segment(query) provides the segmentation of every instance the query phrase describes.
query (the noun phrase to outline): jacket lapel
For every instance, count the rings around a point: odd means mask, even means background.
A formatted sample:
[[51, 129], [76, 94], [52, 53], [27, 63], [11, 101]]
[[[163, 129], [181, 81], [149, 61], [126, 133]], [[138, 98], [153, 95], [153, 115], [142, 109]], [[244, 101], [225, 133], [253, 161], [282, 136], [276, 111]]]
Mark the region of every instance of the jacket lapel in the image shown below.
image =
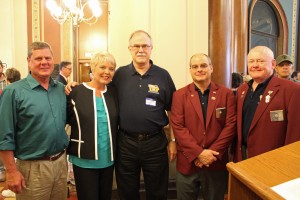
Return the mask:
[[189, 85], [189, 91], [188, 95], [190, 96], [187, 97], [190, 101], [193, 106], [195, 111], [197, 114], [199, 118], [200, 123], [204, 125], [204, 122], [202, 109], [200, 103], [198, 92], [195, 90], [195, 86], [194, 83], [193, 83]]
[[249, 132], [249, 134], [254, 127], [267, 108], [272, 102], [279, 90], [279, 88], [280, 84], [276, 80], [277, 77], [273, 77], [270, 81], [264, 92], [260, 102], [256, 110], [250, 127]]
[[217, 99], [218, 101], [218, 95], [219, 97], [217, 90], [218, 92], [218, 87], [213, 83], [211, 82], [209, 95], [207, 111], [206, 120], [206, 128], [207, 128], [211, 120], [212, 115], [216, 108], [215, 109], [216, 103]]
[[[243, 85], [239, 87], [241, 88], [238, 88], [237, 97], [236, 96], [238, 104], [237, 106], [238, 116], [242, 116], [242, 112], [243, 106], [245, 99], [247, 93], [249, 88], [248, 84], [243, 84]], [[242, 117], [240, 117], [240, 120], [242, 120]]]
[[[248, 84], [244, 84], [238, 88], [237, 93], [237, 97], [236, 95], [237, 101], [237, 124], [238, 132], [242, 133], [242, 114], [243, 106], [245, 99], [245, 97], [247, 93], [249, 88]], [[239, 138], [239, 145], [241, 142], [241, 137], [237, 137]]]

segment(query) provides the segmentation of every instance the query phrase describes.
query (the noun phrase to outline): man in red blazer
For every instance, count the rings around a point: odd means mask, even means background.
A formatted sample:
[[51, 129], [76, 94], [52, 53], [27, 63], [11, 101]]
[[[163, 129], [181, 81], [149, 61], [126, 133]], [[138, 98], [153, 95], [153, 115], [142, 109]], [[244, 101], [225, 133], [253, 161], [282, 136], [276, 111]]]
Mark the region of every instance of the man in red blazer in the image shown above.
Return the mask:
[[229, 89], [215, 83], [211, 82], [211, 76], [213, 69], [210, 58], [204, 54], [194, 54], [190, 60], [190, 73], [194, 82], [180, 89], [173, 94], [173, 99], [171, 111], [171, 125], [173, 129], [177, 144], [177, 175], [176, 179], [177, 189], [177, 199], [196, 200], [201, 188], [204, 200], [223, 200], [227, 189], [227, 182], [228, 176], [225, 165], [228, 159], [227, 149], [235, 135], [236, 127], [236, 102], [233, 92]]
[[300, 124], [299, 119], [300, 107], [299, 103], [300, 99], [300, 85], [288, 80], [277, 78], [273, 73], [276, 63], [272, 50], [264, 46], [257, 46], [250, 50], [247, 60], [248, 64], [248, 72], [253, 79], [246, 84], [241, 85], [237, 92], [237, 126], [238, 130], [236, 152], [235, 158], [237, 162], [266, 152], [294, 142], [300, 140]]

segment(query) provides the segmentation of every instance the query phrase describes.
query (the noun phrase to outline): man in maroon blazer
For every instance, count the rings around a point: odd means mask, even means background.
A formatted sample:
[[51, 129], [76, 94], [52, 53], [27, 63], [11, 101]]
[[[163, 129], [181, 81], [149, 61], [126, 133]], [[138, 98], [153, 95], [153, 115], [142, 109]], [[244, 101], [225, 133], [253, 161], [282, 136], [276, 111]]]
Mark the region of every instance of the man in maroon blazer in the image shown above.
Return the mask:
[[248, 72], [253, 79], [246, 84], [241, 85], [237, 92], [237, 126], [238, 130], [235, 160], [240, 161], [266, 152], [294, 142], [300, 140], [300, 123], [299, 119], [300, 107], [300, 85], [288, 80], [277, 78], [273, 73], [276, 63], [272, 50], [264, 46], [257, 46], [250, 50], [247, 60], [248, 64]]
[[171, 111], [171, 125], [173, 129], [177, 144], [177, 190], [177, 198], [180, 199], [196, 200], [201, 188], [204, 200], [223, 200], [227, 189], [227, 180], [228, 176], [225, 165], [228, 159], [227, 149], [235, 135], [236, 127], [236, 102], [233, 92], [229, 89], [215, 83], [211, 82], [211, 76], [213, 69], [210, 58], [204, 54], [194, 54], [190, 60], [190, 73], [194, 82], [180, 89], [173, 94], [173, 99]]

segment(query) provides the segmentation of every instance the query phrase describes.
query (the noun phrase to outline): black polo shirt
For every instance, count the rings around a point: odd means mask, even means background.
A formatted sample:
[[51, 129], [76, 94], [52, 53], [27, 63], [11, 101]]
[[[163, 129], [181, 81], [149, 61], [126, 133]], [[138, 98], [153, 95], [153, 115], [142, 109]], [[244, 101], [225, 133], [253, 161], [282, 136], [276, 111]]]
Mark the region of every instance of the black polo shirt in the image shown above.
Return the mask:
[[195, 89], [198, 93], [199, 99], [201, 104], [203, 116], [204, 122], [204, 128], [206, 125], [206, 118], [208, 103], [209, 94], [210, 90], [210, 84], [208, 87], [204, 92], [203, 95], [200, 89], [195, 85]]
[[249, 88], [247, 94], [246, 94], [242, 112], [242, 144], [246, 146], [247, 146], [247, 142], [248, 134], [254, 115], [262, 97], [265, 90], [270, 80], [273, 76], [271, 76], [263, 82], [259, 84], [258, 85], [255, 90], [253, 92], [252, 85], [254, 81], [253, 79], [248, 82], [248, 86]]
[[172, 100], [172, 93], [176, 90], [172, 78], [166, 70], [155, 65], [150, 60], [151, 67], [142, 77], [135, 69], [132, 63], [126, 66], [120, 67], [116, 72], [113, 79], [112, 84], [116, 86], [118, 90], [118, 95], [120, 111], [120, 129], [130, 133], [146, 133], [150, 134], [162, 130], [163, 127], [168, 124], [168, 118], [165, 111], [170, 111]]

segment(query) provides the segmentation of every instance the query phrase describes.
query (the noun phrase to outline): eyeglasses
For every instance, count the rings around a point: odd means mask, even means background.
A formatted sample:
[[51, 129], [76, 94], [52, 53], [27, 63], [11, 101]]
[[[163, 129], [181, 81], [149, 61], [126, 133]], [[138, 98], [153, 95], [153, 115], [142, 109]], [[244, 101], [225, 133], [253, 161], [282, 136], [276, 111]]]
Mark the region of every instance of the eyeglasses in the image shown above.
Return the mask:
[[129, 46], [134, 50], [139, 50], [141, 47], [143, 50], [147, 50], [152, 46], [150, 45], [145, 44], [143, 45], [135, 45]]
[[203, 63], [199, 65], [192, 65], [189, 67], [193, 70], [198, 70], [200, 68], [201, 69], [205, 69], [210, 65], [212, 64]]
[[71, 71], [72, 69], [73, 68], [64, 67], [67, 69]]

